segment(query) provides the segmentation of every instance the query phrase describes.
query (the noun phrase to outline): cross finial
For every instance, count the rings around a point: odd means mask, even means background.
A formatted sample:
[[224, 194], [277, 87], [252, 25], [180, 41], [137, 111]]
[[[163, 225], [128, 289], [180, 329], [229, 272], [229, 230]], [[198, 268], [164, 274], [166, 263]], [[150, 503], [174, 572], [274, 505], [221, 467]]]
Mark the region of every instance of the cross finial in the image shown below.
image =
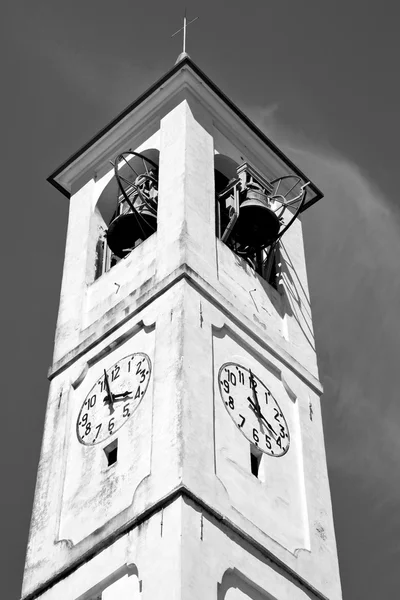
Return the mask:
[[187, 30], [187, 26], [189, 25], [199, 18], [200, 17], [195, 17], [195, 18], [188, 22], [187, 21], [186, 12], [186, 8], [185, 10], [183, 22], [183, 27], [182, 27], [174, 33], [171, 37], [173, 37], [182, 31], [183, 31], [183, 50], [182, 54], [186, 56], [186, 46]]

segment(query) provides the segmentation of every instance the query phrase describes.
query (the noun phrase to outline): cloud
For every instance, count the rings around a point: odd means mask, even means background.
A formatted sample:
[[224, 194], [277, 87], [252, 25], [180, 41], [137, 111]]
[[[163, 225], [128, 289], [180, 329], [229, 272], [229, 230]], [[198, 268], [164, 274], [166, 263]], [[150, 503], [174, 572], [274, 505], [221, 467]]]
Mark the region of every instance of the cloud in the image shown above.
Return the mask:
[[399, 259], [400, 255], [400, 220], [396, 210], [368, 176], [358, 166], [323, 143], [315, 143], [302, 132], [292, 132], [279, 123], [276, 112], [257, 108], [249, 111], [256, 122], [324, 192], [325, 198], [304, 214], [304, 232], [319, 364], [325, 391], [323, 402], [326, 436], [330, 466], [347, 476], [358, 480], [360, 487], [371, 490], [375, 499], [375, 508], [378, 512], [398, 498], [400, 487], [399, 479], [392, 474], [397, 471], [400, 452], [400, 405], [398, 401], [397, 378], [400, 337], [399, 301], [400, 295]]

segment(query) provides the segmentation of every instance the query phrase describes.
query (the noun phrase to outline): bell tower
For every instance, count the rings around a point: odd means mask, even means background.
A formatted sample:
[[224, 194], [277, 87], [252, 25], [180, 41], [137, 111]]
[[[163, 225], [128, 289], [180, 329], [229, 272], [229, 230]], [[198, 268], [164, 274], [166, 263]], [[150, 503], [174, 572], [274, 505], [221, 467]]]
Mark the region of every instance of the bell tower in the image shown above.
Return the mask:
[[69, 199], [70, 209], [62, 285], [52, 364], [49, 373], [50, 387], [22, 591], [23, 600], [341, 600], [341, 591], [320, 410], [321, 387], [319, 382], [302, 237], [301, 215], [323, 196], [315, 186], [185, 55], [168, 73], [50, 176], [49, 181]]

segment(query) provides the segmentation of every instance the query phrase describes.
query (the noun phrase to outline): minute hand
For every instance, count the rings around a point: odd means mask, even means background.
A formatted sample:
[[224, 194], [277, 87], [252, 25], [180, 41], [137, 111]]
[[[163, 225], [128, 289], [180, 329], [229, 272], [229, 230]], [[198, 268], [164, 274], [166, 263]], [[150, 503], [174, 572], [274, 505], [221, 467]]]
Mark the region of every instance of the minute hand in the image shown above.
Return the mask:
[[107, 374], [105, 368], [104, 370], [104, 374], [105, 384], [107, 389], [107, 393], [110, 400], [110, 413], [111, 415], [114, 411], [113, 405], [115, 400], [110, 388]]
[[254, 376], [251, 370], [249, 370], [250, 376], [250, 383], [253, 395], [254, 403], [257, 410], [257, 412], [261, 414], [261, 410], [258, 399], [257, 394], [255, 389], [255, 385]]
[[255, 412], [256, 416], [264, 422], [271, 433], [272, 433], [275, 440], [276, 442], [277, 435], [275, 431], [268, 421], [266, 419], [262, 413], [260, 407], [253, 402], [250, 397], [248, 399], [254, 412]]
[[277, 436], [278, 437], [275, 431], [268, 421], [266, 419], [262, 413], [261, 414], [261, 410], [259, 414], [261, 418], [265, 423], [270, 431], [274, 434], [276, 440]]

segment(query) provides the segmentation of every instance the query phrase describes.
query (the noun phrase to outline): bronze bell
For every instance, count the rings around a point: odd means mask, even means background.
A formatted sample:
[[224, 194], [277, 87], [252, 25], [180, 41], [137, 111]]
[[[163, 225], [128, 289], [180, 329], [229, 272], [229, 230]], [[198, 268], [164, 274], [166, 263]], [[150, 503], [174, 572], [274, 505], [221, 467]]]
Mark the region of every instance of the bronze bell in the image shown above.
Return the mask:
[[145, 208], [138, 212], [134, 213], [130, 212], [125, 213], [118, 216], [110, 223], [107, 233], [107, 243], [112, 252], [121, 259], [125, 256], [140, 242], [148, 238], [157, 228], [157, 219], [156, 214]]
[[237, 242], [245, 246], [250, 246], [256, 248], [264, 247], [276, 240], [280, 229], [280, 222], [277, 216], [268, 206], [268, 196], [257, 186], [247, 188], [246, 199], [240, 204], [239, 217], [235, 226], [234, 231]]

